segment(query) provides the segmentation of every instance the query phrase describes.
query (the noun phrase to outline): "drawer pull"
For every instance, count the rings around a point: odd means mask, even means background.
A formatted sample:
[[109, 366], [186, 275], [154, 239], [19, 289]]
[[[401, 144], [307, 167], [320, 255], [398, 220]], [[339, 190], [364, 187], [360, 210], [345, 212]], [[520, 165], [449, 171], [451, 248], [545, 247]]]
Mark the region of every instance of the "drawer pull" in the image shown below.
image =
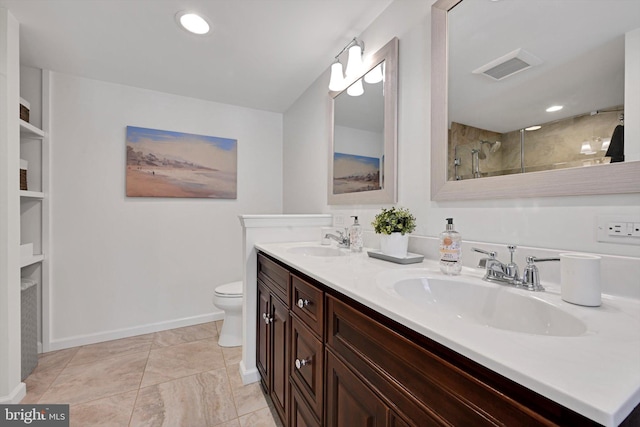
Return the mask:
[[297, 302], [297, 306], [300, 308], [304, 308], [306, 306], [310, 304], [310, 301], [305, 299], [300, 298]]
[[299, 370], [303, 367], [311, 363], [311, 359], [296, 359], [295, 361], [295, 365], [298, 370]]
[[266, 324], [268, 324], [272, 322], [273, 320], [273, 318], [268, 316], [266, 313], [263, 313], [262, 317]]

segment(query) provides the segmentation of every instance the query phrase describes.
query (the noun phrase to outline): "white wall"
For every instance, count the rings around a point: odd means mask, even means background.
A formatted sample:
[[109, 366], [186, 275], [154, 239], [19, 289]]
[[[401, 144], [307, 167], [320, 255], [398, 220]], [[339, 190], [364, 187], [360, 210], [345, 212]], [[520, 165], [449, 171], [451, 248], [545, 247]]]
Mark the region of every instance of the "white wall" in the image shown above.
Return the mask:
[[[51, 349], [61, 348], [210, 320], [214, 311], [211, 301], [215, 286], [241, 278], [242, 232], [237, 215], [252, 213], [280, 213], [282, 209], [282, 115], [226, 105], [60, 74], [52, 73], [51, 185], [52, 245], [51, 267]], [[238, 139], [238, 200], [125, 198], [125, 129], [129, 125]]]
[[[374, 52], [394, 36], [399, 37], [398, 204], [410, 208], [417, 218], [418, 224], [416, 235], [435, 236], [444, 229], [446, 217], [454, 217], [457, 229], [463, 233], [463, 239], [468, 240], [634, 256], [640, 256], [640, 246], [600, 243], [596, 242], [596, 216], [601, 215], [640, 215], [640, 194], [477, 201], [467, 201], [439, 203], [430, 201], [430, 7], [433, 1], [396, 1], [361, 35], [366, 45], [367, 52]], [[284, 213], [314, 212], [357, 214], [366, 230], [371, 230], [370, 222], [381, 206], [328, 206], [327, 201], [327, 182], [329, 133], [327, 112], [329, 75], [328, 70], [307, 90], [284, 115]], [[509, 252], [505, 249], [500, 255], [504, 257]], [[327, 68], [331, 61], [327, 58]]]

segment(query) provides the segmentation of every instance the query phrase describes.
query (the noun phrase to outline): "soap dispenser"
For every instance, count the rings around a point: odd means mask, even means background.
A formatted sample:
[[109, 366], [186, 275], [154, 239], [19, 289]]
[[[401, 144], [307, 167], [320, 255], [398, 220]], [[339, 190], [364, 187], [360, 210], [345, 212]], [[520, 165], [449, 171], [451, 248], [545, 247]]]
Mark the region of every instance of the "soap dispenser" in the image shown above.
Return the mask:
[[446, 230], [440, 234], [440, 269], [444, 274], [451, 275], [459, 275], [462, 269], [461, 256], [461, 235], [454, 229], [453, 218], [447, 218]]
[[354, 222], [351, 226], [349, 232], [350, 246], [351, 252], [362, 252], [363, 246], [363, 240], [362, 229], [358, 221], [358, 216], [351, 216], [354, 218]]

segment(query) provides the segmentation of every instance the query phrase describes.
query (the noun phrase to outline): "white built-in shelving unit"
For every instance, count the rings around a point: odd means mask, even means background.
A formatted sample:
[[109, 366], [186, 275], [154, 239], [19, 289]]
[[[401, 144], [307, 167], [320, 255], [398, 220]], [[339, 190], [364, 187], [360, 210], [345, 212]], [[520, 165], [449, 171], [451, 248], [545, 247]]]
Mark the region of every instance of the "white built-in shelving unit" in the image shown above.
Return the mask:
[[49, 72], [42, 70], [41, 75], [41, 81], [34, 79], [33, 72], [21, 82], [21, 92], [27, 90], [25, 97], [41, 114], [36, 114], [36, 120], [41, 122], [42, 128], [19, 118], [20, 134], [20, 159], [28, 161], [27, 178], [28, 190], [19, 190], [20, 204], [20, 245], [33, 245], [33, 250], [25, 253], [21, 250], [20, 263], [21, 277], [35, 280], [38, 285], [38, 346], [39, 352], [48, 351], [48, 325], [44, 319], [48, 319], [49, 248], [49, 147], [48, 122], [49, 118], [48, 101]]

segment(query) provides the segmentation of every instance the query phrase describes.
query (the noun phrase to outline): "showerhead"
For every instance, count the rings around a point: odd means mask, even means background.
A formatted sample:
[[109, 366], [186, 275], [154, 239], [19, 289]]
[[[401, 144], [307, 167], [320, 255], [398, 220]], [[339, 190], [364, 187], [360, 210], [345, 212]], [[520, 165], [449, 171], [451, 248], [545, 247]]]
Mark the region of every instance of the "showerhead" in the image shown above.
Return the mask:
[[489, 153], [495, 153], [501, 146], [501, 142], [499, 141], [493, 141], [493, 142], [485, 140], [481, 140], [480, 143], [479, 159], [486, 159], [486, 155], [482, 149], [482, 146], [486, 144], [489, 145], [490, 149]]

